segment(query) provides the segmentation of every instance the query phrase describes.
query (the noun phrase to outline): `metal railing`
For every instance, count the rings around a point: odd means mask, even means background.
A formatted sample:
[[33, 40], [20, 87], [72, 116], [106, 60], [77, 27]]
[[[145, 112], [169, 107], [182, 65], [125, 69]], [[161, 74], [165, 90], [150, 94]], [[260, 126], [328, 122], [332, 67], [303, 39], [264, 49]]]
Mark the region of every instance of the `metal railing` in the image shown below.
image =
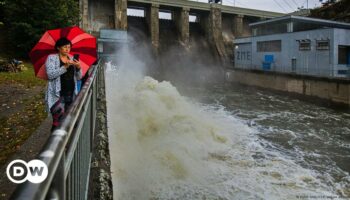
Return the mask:
[[97, 65], [92, 66], [88, 77], [76, 99], [72, 105], [68, 110], [61, 126], [52, 133], [40, 154], [36, 157], [48, 166], [48, 175], [45, 181], [39, 184], [34, 184], [28, 181], [18, 186], [10, 199], [42, 200], [43, 199], [87, 199], [89, 183], [91, 156], [92, 157], [93, 140], [96, 124], [96, 105], [98, 88], [100, 88], [101, 81], [104, 81], [104, 73], [102, 65], [100, 61]]

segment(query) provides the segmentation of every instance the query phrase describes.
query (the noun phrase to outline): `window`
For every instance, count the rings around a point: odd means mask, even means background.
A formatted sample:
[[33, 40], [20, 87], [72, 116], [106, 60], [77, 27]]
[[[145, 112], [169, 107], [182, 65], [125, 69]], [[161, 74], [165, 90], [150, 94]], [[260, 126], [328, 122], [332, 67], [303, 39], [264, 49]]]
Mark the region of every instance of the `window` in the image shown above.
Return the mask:
[[341, 75], [347, 75], [348, 74], [348, 70], [338, 70], [338, 74]]
[[317, 40], [316, 43], [317, 44], [316, 47], [317, 50], [329, 50], [329, 40]]
[[338, 46], [338, 64], [350, 64], [350, 46]]
[[199, 22], [199, 20], [198, 16], [194, 15], [189, 15], [189, 22]]
[[159, 17], [159, 19], [172, 20], [172, 14], [169, 10], [169, 12], [163, 11], [159, 11], [159, 15], [158, 13]]
[[311, 49], [311, 41], [309, 40], [300, 40], [299, 43], [299, 50], [302, 51], [310, 51]]
[[281, 40], [275, 40], [271, 41], [265, 41], [257, 42], [257, 51], [260, 52], [280, 52], [281, 50]]
[[143, 17], [145, 17], [145, 10], [141, 9], [131, 8], [127, 8], [127, 16]]

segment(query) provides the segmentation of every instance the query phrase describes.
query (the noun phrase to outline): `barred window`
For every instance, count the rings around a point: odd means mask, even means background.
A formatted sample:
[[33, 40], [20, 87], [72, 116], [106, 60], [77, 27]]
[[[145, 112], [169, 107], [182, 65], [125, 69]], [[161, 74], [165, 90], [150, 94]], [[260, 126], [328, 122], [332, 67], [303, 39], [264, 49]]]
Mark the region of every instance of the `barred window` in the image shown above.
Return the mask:
[[303, 40], [299, 41], [299, 50], [302, 51], [310, 51], [311, 49], [311, 41], [309, 40]]
[[265, 41], [257, 42], [257, 51], [260, 52], [280, 52], [282, 48], [281, 45], [281, 40], [274, 40], [272, 41]]
[[318, 50], [329, 50], [329, 40], [317, 40], [316, 43], [317, 43], [316, 48]]

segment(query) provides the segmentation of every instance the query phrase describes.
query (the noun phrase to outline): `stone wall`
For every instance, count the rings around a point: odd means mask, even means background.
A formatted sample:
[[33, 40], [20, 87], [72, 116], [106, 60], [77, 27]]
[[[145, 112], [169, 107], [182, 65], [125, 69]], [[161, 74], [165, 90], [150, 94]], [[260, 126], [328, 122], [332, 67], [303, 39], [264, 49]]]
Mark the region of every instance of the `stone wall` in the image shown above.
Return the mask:
[[332, 103], [345, 105], [350, 106], [350, 80], [343, 79], [327, 78], [314, 77], [289, 74], [274, 73], [268, 72], [248, 70], [230, 70], [226, 72], [226, 80], [230, 82], [234, 82], [246, 85], [259, 87], [269, 89], [301, 95], [307, 97], [313, 97]]

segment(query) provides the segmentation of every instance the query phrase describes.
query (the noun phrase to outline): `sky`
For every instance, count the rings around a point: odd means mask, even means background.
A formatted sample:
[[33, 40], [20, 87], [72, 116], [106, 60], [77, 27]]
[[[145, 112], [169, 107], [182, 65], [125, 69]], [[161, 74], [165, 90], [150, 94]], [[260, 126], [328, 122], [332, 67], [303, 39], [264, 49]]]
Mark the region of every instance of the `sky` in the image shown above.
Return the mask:
[[[289, 13], [298, 10], [298, 7], [302, 7], [306, 8], [308, 3], [309, 8], [312, 8], [320, 6], [322, 4], [317, 0], [222, 0], [224, 5], [227, 5], [248, 8], [262, 10], [272, 11], [285, 13]], [[191, 1], [204, 2], [208, 2], [208, 0], [193, 0]]]

